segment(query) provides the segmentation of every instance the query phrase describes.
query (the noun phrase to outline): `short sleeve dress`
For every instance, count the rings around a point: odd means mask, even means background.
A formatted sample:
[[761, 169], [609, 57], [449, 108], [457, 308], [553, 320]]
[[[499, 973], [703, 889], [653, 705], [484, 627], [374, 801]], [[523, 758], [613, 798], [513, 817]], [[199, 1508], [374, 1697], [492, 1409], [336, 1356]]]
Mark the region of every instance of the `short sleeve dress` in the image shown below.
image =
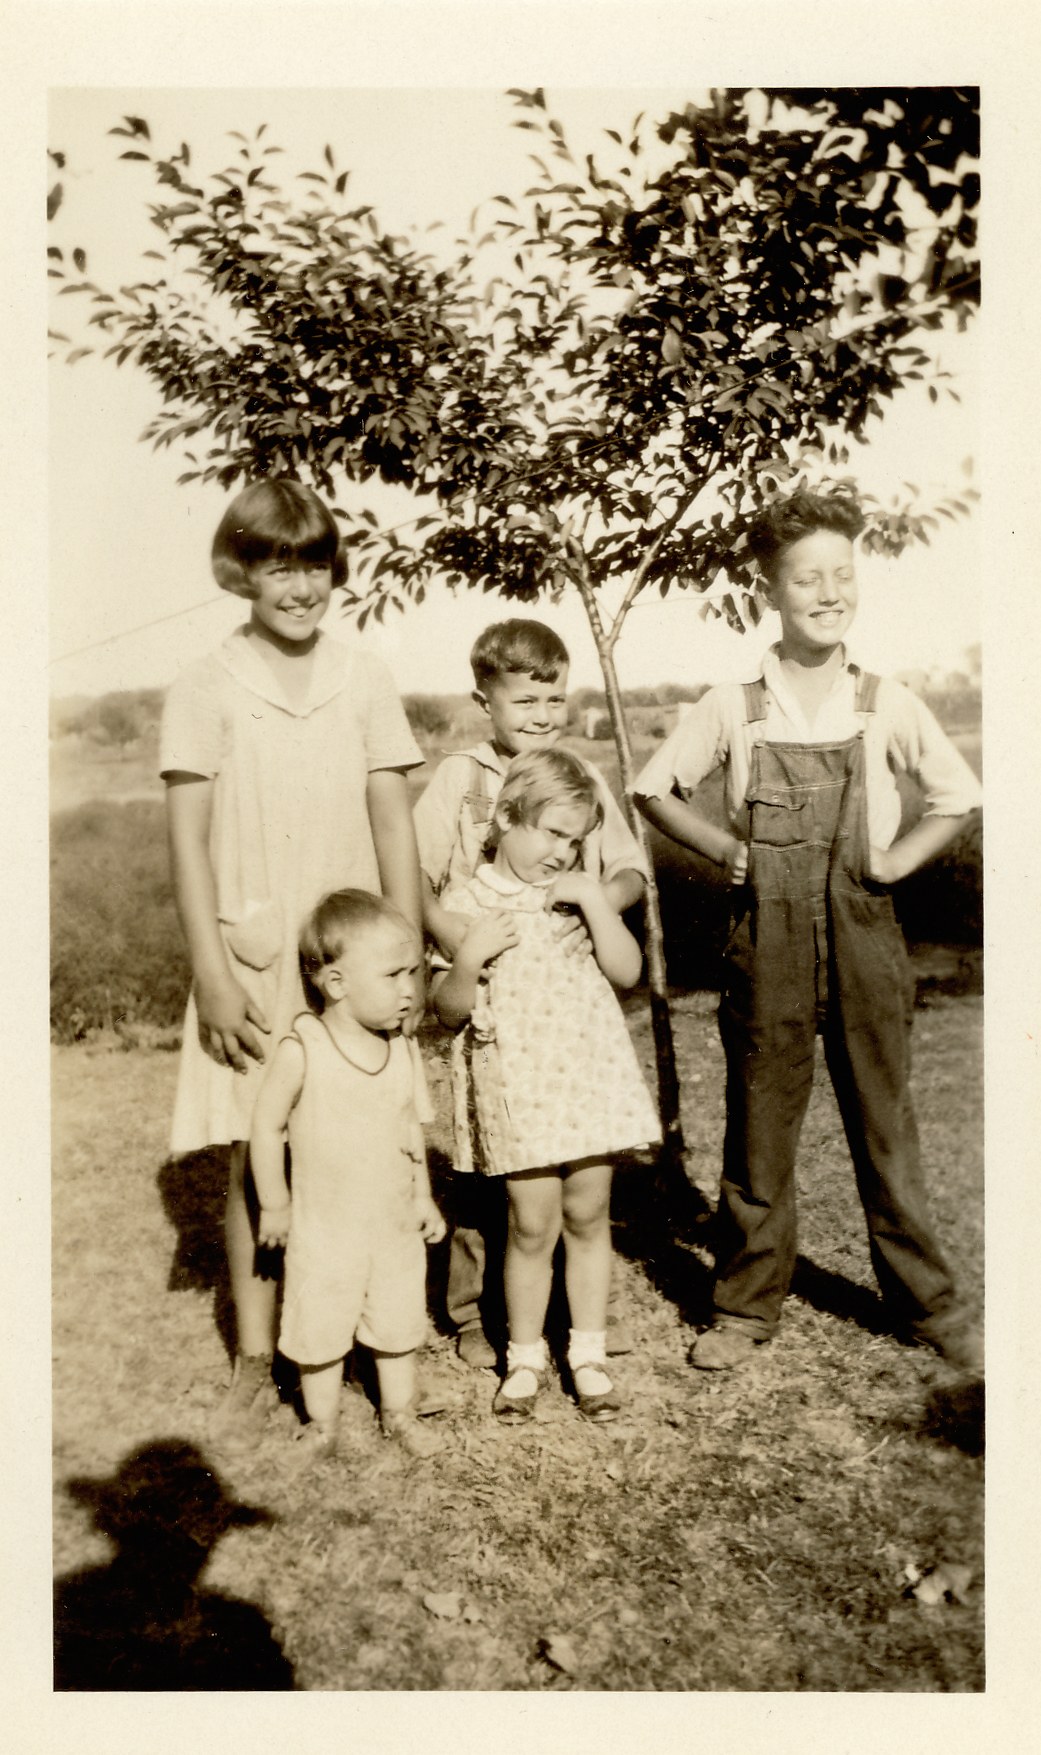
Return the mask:
[[[415, 767], [423, 762], [389, 673], [377, 659], [319, 633], [308, 698], [299, 706], [289, 703], [244, 626], [212, 654], [187, 669], [169, 689], [164, 709], [160, 751], [160, 771], [194, 773], [215, 781], [209, 851], [216, 884], [218, 918], [232, 973], [266, 1016], [271, 1034], [261, 1037], [268, 1055], [306, 1005], [298, 964], [298, 937], [305, 918], [323, 895], [335, 888], [355, 887], [379, 893], [380, 879], [366, 802], [367, 776], [377, 769]], [[188, 1000], [171, 1139], [174, 1155], [246, 1139], [264, 1066], [253, 1062], [244, 1076], [216, 1063], [201, 1045], [194, 995]]]
[[554, 935], [553, 914], [546, 909], [546, 889], [510, 879], [488, 864], [465, 885], [445, 892], [445, 908], [475, 918], [487, 910], [506, 909], [513, 913], [520, 943], [495, 959], [479, 983], [473, 1014], [452, 1040], [452, 1067], [457, 1170], [496, 1176], [608, 1156], [658, 1142], [661, 1128], [615, 994], [593, 956], [567, 956]]

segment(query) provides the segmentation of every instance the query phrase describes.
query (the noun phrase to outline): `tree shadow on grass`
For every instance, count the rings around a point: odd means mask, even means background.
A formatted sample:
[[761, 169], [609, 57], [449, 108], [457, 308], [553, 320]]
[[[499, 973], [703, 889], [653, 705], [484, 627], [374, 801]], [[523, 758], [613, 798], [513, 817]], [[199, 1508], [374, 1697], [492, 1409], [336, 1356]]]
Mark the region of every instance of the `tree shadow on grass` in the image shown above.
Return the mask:
[[55, 1690], [60, 1691], [285, 1691], [294, 1688], [293, 1671], [262, 1612], [251, 1603], [199, 1587], [198, 1577], [217, 1542], [230, 1528], [272, 1523], [269, 1512], [231, 1500], [201, 1452], [193, 1444], [174, 1438], [151, 1444], [127, 1457], [110, 1479], [73, 1480], [66, 1488], [73, 1499], [92, 1510], [95, 1527], [114, 1540], [119, 1550], [111, 1563], [58, 1579], [55, 1589]]
[[821, 1268], [801, 1254], [797, 1258], [790, 1289], [790, 1293], [821, 1313], [833, 1315], [842, 1320], [852, 1322], [869, 1334], [891, 1336], [896, 1332], [890, 1315], [880, 1295], [875, 1291], [836, 1273]]
[[683, 1322], [701, 1327], [711, 1320], [712, 1270], [702, 1258], [711, 1249], [712, 1209], [677, 1164], [661, 1159], [653, 1167], [626, 1157], [618, 1163], [612, 1190], [612, 1231], [617, 1254], [640, 1265], [650, 1283], [676, 1308]]

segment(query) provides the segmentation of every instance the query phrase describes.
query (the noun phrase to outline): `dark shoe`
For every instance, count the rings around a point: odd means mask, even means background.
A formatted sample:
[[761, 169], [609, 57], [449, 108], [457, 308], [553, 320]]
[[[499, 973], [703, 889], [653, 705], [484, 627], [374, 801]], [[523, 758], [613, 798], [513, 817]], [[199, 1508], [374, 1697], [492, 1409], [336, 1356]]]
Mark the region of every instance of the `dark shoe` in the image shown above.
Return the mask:
[[474, 1369], [495, 1369], [498, 1357], [479, 1324], [471, 1324], [460, 1331], [457, 1342], [457, 1351], [460, 1358], [466, 1365]]
[[984, 1373], [985, 1354], [982, 1327], [968, 1316], [963, 1314], [945, 1319], [934, 1318], [916, 1326], [912, 1332], [915, 1340], [930, 1348], [956, 1368], [982, 1377]]
[[614, 1420], [621, 1409], [621, 1399], [602, 1365], [590, 1365], [588, 1368], [594, 1370], [608, 1382], [608, 1389], [585, 1394], [579, 1386], [576, 1373], [583, 1371], [587, 1367], [579, 1366], [572, 1373], [578, 1408], [583, 1417], [594, 1423], [606, 1423]]
[[699, 1369], [714, 1371], [731, 1369], [749, 1360], [759, 1345], [764, 1344], [765, 1338], [753, 1333], [745, 1325], [727, 1324], [714, 1326], [700, 1335], [691, 1351], [690, 1362]]
[[[538, 1392], [545, 1385], [546, 1375], [544, 1371], [537, 1371], [528, 1366], [518, 1366], [508, 1372], [493, 1401], [493, 1413], [504, 1424], [521, 1424], [533, 1418]], [[533, 1391], [526, 1393], [517, 1393], [515, 1386], [522, 1376], [534, 1377], [536, 1386]]]

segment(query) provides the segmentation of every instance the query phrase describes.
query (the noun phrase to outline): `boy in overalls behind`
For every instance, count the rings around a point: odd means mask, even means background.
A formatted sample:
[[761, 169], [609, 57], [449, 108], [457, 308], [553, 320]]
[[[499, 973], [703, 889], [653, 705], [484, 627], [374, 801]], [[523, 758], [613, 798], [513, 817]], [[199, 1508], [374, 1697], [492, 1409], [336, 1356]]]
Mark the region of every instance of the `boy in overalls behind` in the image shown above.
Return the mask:
[[[930, 1223], [908, 1080], [914, 981], [888, 888], [943, 851], [981, 800], [977, 780], [921, 701], [901, 684], [865, 673], [848, 659], [843, 643], [858, 606], [853, 544], [865, 521], [851, 497], [798, 492], [766, 512], [749, 533], [768, 602], [781, 616], [782, 640], [767, 653], [757, 682], [716, 686], [703, 696], [643, 770], [634, 788], [638, 808], [665, 834], [725, 866], [734, 889], [734, 917], [718, 1020], [727, 1063], [727, 1116], [717, 1238], [713, 1324], [696, 1342], [691, 1362], [706, 1370], [726, 1369], [744, 1361], [775, 1333], [796, 1260], [795, 1155], [812, 1082], [816, 1033], [821, 1033], [865, 1211], [873, 1269], [898, 1329], [966, 1369], [982, 1370], [982, 1337], [956, 1292]], [[685, 801], [706, 775], [722, 764], [729, 829], [717, 829]], [[925, 815], [898, 841], [901, 810], [895, 774], [910, 773], [925, 795]]]

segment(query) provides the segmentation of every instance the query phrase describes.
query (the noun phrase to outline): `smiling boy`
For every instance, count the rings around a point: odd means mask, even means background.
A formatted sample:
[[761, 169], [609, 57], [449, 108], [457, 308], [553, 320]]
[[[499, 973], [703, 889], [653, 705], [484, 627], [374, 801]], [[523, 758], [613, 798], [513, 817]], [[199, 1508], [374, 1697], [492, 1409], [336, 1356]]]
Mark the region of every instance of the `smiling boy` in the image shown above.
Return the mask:
[[[766, 512], [749, 533], [769, 604], [781, 615], [781, 641], [767, 653], [757, 681], [709, 689], [647, 765], [633, 788], [638, 807], [663, 833], [724, 865], [733, 888], [733, 919], [718, 1019], [727, 1062], [727, 1118], [717, 1240], [713, 1326], [697, 1340], [692, 1359], [700, 1369], [724, 1369], [742, 1362], [775, 1333], [796, 1259], [795, 1155], [813, 1076], [815, 1035], [822, 1034], [867, 1222], [872, 1265], [898, 1329], [969, 1369], [982, 1366], [982, 1341], [958, 1296], [929, 1221], [909, 1080], [914, 981], [887, 886], [915, 871], [950, 843], [981, 800], [977, 780], [921, 701], [898, 683], [864, 673], [848, 657], [843, 643], [858, 608], [854, 542], [865, 521], [851, 498], [798, 492]], [[728, 827], [712, 825], [687, 802], [698, 784], [719, 765], [724, 771]], [[925, 795], [925, 815], [902, 837], [896, 773], [910, 773]]]

